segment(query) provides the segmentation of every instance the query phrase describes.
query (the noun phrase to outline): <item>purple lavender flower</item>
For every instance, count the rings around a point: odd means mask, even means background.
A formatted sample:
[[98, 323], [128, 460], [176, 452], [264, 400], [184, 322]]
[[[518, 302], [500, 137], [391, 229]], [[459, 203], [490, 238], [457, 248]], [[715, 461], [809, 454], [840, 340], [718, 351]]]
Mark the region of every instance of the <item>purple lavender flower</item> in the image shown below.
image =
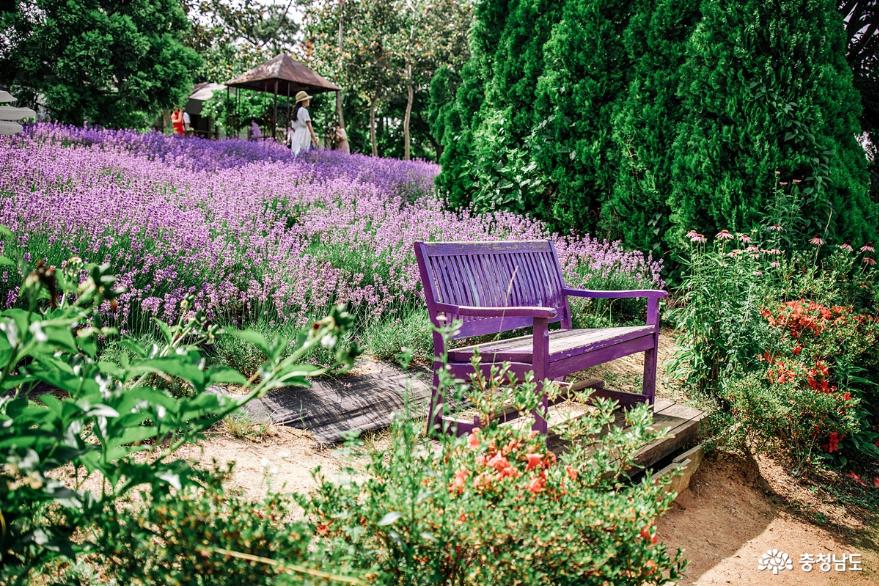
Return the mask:
[[[0, 137], [0, 222], [20, 236], [20, 245], [36, 257], [59, 263], [74, 254], [87, 261], [109, 262], [126, 290], [113, 317], [134, 332], [137, 320], [150, 316], [174, 319], [181, 299], [192, 294], [195, 308], [224, 323], [243, 324], [257, 320], [302, 323], [338, 302], [347, 302], [368, 317], [382, 317], [394, 309], [419, 302], [419, 280], [412, 251], [415, 240], [554, 239], [563, 268], [575, 286], [591, 275], [617, 276], [640, 286], [662, 287], [662, 260], [624, 249], [619, 242], [550, 233], [543, 224], [505, 211], [486, 215], [448, 211], [432, 191], [438, 167], [429, 162], [382, 159], [322, 151], [295, 158], [277, 143], [166, 137], [159, 134], [39, 124], [14, 137]], [[5, 305], [15, 303], [16, 295], [10, 292]]]

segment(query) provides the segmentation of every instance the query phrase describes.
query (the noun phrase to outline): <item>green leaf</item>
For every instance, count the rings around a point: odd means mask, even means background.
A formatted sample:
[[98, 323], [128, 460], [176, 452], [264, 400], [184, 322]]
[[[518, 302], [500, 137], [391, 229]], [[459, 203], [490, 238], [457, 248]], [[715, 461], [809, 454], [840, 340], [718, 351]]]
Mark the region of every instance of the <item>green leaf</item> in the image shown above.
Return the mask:
[[49, 341], [75, 353], [78, 349], [70, 328], [65, 326], [46, 326], [43, 329]]
[[259, 332], [252, 330], [232, 330], [227, 332], [227, 334], [251, 344], [255, 346], [267, 354], [271, 354], [270, 349], [270, 345], [267, 339]]
[[54, 413], [56, 416], [61, 417], [63, 409], [63, 402], [53, 395], [49, 393], [45, 393], [39, 397], [39, 400], [45, 404], [53, 414]]
[[235, 369], [224, 366], [213, 366], [208, 369], [207, 374], [208, 382], [213, 383], [242, 384], [242, 385], [247, 383], [247, 378]]
[[173, 334], [169, 325], [162, 321], [156, 318], [152, 318], [153, 323], [158, 327], [162, 334], [165, 340], [168, 344], [172, 344], [173, 340]]
[[198, 363], [193, 363], [189, 357], [185, 355], [172, 356], [153, 359], [143, 361], [137, 364], [135, 368], [142, 370], [154, 372], [159, 372], [182, 379], [191, 383], [198, 389], [203, 388], [205, 381], [205, 372], [199, 368]]
[[378, 526], [388, 526], [396, 522], [401, 516], [400, 512], [394, 511], [386, 513], [378, 523]]
[[155, 437], [158, 431], [156, 427], [152, 426], [141, 426], [137, 427], [126, 429], [119, 439], [119, 443], [124, 444], [137, 443]]
[[92, 358], [96, 357], [97, 351], [97, 340], [95, 334], [86, 334], [84, 335], [77, 335], [76, 340], [79, 350]]

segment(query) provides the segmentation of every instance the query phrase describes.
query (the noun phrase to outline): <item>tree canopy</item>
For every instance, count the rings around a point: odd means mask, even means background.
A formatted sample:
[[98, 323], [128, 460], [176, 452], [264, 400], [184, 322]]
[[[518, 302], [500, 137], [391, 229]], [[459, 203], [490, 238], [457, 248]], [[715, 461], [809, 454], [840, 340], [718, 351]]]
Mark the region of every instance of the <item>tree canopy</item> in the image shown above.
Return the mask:
[[844, 23], [836, 3], [829, 0], [745, 0], [710, 2], [695, 0], [570, 0], [548, 3], [538, 0], [485, 0], [477, 5], [471, 56], [458, 79], [446, 73], [435, 81], [435, 125], [443, 140], [442, 172], [437, 181], [451, 206], [470, 206], [478, 210], [507, 209], [537, 216], [558, 230], [596, 233], [663, 254], [681, 248], [686, 231], [753, 230], [783, 206], [797, 219], [789, 236], [804, 242], [816, 234], [863, 243], [876, 239], [877, 204], [869, 198], [866, 154], [857, 141], [861, 108], [855, 82], [860, 70], [873, 59], [868, 55], [875, 23], [864, 21], [856, 5], [851, 10], [848, 56]]
[[0, 13], [0, 29], [8, 32], [9, 44], [0, 55], [0, 82], [15, 87], [23, 101], [44, 103], [55, 120], [79, 124], [87, 121], [110, 127], [140, 127], [148, 125], [161, 109], [180, 104], [192, 86], [193, 77], [200, 63], [198, 54], [180, 41], [189, 26], [180, 2], [169, 0], [119, 2], [114, 0], [35, 0], [30, 2], [18, 2], [15, 10]]

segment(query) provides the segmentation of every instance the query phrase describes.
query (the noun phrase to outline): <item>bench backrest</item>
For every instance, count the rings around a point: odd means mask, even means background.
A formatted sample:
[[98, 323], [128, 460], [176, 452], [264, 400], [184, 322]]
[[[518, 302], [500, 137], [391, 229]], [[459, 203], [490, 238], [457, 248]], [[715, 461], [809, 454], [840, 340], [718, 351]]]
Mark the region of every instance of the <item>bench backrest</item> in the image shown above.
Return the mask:
[[[434, 325], [443, 325], [437, 319], [437, 303], [482, 307], [540, 306], [555, 308], [558, 316], [549, 322], [568, 322], [569, 310], [566, 297], [562, 292], [564, 282], [554, 246], [549, 240], [538, 241], [458, 242], [415, 243], [415, 251], [430, 317]], [[446, 315], [448, 319], [463, 322], [456, 338], [489, 334], [512, 330], [532, 325], [532, 319], [523, 317], [481, 318]]]

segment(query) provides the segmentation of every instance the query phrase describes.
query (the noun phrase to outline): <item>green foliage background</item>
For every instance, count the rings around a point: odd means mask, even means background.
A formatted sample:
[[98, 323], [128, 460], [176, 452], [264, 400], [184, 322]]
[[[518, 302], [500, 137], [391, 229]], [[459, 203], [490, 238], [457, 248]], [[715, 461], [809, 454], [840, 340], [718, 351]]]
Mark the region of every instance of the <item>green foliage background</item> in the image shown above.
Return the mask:
[[109, 127], [145, 127], [151, 123], [160, 109], [181, 105], [192, 86], [193, 76], [200, 63], [198, 53], [182, 44], [181, 38], [189, 26], [182, 4], [174, 0], [134, 0], [123, 2], [112, 0], [39, 0], [27, 4], [18, 2], [15, 10], [0, 12], [0, 28], [9, 39], [7, 50], [0, 54], [0, 83], [12, 86], [21, 103], [45, 102], [54, 120], [77, 124], [87, 121]]
[[803, 220], [792, 235], [803, 241], [815, 235], [862, 244], [876, 238], [877, 203], [870, 198], [866, 154], [858, 143], [860, 100], [846, 56], [846, 36], [836, 4], [829, 0], [720, 1], [676, 0], [568, 0], [550, 3], [539, 0], [484, 0], [476, 6], [470, 58], [457, 79], [444, 73], [438, 76], [432, 94], [433, 130], [443, 143], [439, 184], [451, 205], [511, 209], [541, 218], [558, 230], [588, 231], [623, 240], [629, 245], [658, 253], [680, 252], [685, 231], [750, 230], [757, 228], [772, 202], [776, 186], [796, 183], [803, 200]]

